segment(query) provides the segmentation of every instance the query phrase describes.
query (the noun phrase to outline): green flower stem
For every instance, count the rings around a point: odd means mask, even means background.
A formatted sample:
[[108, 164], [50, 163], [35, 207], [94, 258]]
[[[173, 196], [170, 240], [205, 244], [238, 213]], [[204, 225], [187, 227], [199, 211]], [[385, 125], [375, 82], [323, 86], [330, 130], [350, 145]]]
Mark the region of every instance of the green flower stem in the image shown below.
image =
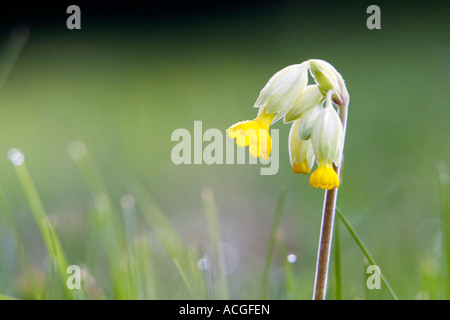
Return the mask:
[[[314, 300], [325, 300], [327, 282], [330, 256], [330, 251], [332, 239], [333, 228], [338, 190], [336, 188], [331, 190], [327, 190], [325, 194], [322, 219], [321, 231], [320, 236], [316, 269], [315, 281], [313, 297]], [[347, 120], [348, 100], [342, 103], [339, 107], [339, 114], [344, 130], [344, 140], [345, 138], [346, 126]], [[342, 165], [342, 159], [341, 161], [341, 165], [333, 167], [339, 177], [340, 175], [340, 169]]]
[[337, 196], [337, 189], [330, 190], [327, 190], [325, 194], [324, 206], [322, 218], [322, 222], [317, 261], [316, 268], [315, 284], [313, 298], [315, 300], [324, 300], [325, 298], [329, 264], [332, 235], [334, 221]]

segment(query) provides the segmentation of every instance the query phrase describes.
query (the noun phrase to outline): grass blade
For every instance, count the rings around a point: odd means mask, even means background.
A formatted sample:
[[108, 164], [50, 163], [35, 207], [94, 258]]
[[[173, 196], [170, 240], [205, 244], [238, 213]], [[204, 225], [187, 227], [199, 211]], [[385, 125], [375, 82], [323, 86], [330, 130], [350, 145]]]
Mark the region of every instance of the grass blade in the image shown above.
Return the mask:
[[130, 272], [131, 281], [130, 285], [139, 299], [144, 299], [144, 294], [143, 281], [144, 277], [139, 266], [143, 258], [140, 256], [139, 243], [136, 243], [135, 238], [138, 233], [136, 211], [134, 198], [130, 195], [124, 195], [121, 199], [122, 214], [125, 230], [125, 236], [127, 252], [129, 273]]
[[[8, 225], [7, 227], [13, 235], [15, 242], [20, 261], [24, 270], [26, 274], [31, 275], [33, 274], [33, 272], [30, 261], [27, 255], [24, 247], [20, 238], [17, 225], [14, 219], [6, 198], [2, 187], [0, 185], [0, 213], [2, 213], [6, 216]], [[30, 289], [28, 293], [30, 298], [33, 299], [39, 300], [43, 298], [43, 293], [35, 277], [31, 276], [28, 281], [28, 286]]]
[[51, 259], [55, 259], [55, 267], [59, 272], [61, 284], [67, 297], [73, 299], [73, 295], [66, 285], [67, 276], [66, 272], [68, 265], [58, 237], [54, 229], [52, 224], [47, 215], [37, 191], [24, 161], [24, 157], [22, 153], [16, 149], [11, 149], [8, 153], [8, 157], [12, 162], [14, 164], [16, 173], [36, 223], [46, 246], [48, 254], [50, 255]]
[[91, 194], [95, 209], [94, 227], [102, 240], [102, 244], [105, 249], [108, 261], [115, 299], [138, 299], [138, 293], [132, 287], [132, 273], [127, 263], [121, 263], [124, 258], [128, 259], [126, 252], [126, 243], [124, 233], [118, 216], [114, 209], [110, 196], [98, 170], [85, 145], [79, 141], [75, 141], [70, 144], [68, 150], [69, 155], [75, 163]]
[[[280, 255], [280, 265], [284, 267], [284, 271], [285, 281], [284, 280], [285, 288], [284, 293], [285, 299], [290, 300], [294, 299], [295, 300], [301, 299], [299, 292], [299, 285], [293, 268], [296, 261], [296, 257], [293, 253], [289, 253], [287, 249], [286, 240], [283, 234], [277, 234], [276, 238], [278, 243], [277, 244], [279, 249]], [[291, 258], [294, 257], [294, 259]]]
[[213, 299], [212, 288], [211, 273], [211, 269], [209, 265], [210, 263], [207, 257], [204, 257], [199, 260], [197, 264], [198, 268], [203, 274], [206, 294], [205, 295], [209, 301]]
[[[203, 299], [212, 299], [211, 283], [210, 272], [207, 262], [206, 265], [201, 261], [206, 259], [204, 258], [200, 259], [196, 249], [194, 246], [190, 246], [187, 248], [188, 254], [188, 258], [189, 268], [192, 280], [198, 287], [197, 289], [199, 297], [203, 297]], [[204, 275], [205, 271], [207, 272], [206, 277]]]
[[199, 297], [204, 290], [203, 283], [199, 270], [193, 270], [189, 251], [179, 236], [166, 216], [159, 207], [154, 199], [144, 186], [135, 179], [129, 186], [130, 192], [135, 197], [137, 207], [143, 215], [158, 240], [172, 261], [177, 261], [176, 265], [183, 282], [189, 282], [190, 291], [195, 292], [195, 297]]
[[0, 300], [19, 300], [16, 298], [8, 295], [2, 294], [0, 294]]
[[266, 255], [261, 283], [260, 299], [262, 300], [267, 298], [268, 281], [270, 272], [270, 268], [273, 258], [274, 251], [276, 242], [277, 234], [280, 224], [285, 202], [287, 193], [286, 188], [282, 188], [279, 195], [274, 216], [272, 223]]
[[171, 259], [176, 259], [179, 261], [187, 261], [187, 251], [185, 246], [167, 218], [159, 207], [154, 199], [147, 191], [144, 186], [137, 182], [135, 182], [130, 186], [131, 192], [135, 198], [137, 207], [138, 207], [164, 248]]
[[[340, 210], [340, 209], [336, 207], [336, 212], [347, 228], [356, 242], [363, 252], [365, 256], [371, 265], [378, 265], [375, 261], [371, 254], [358, 235], [349, 222]], [[394, 300], [398, 300], [398, 298], [387, 280], [381, 272], [380, 276], [383, 283], [389, 293]]]
[[229, 298], [228, 286], [226, 276], [226, 269], [223, 250], [223, 247], [221, 243], [221, 235], [219, 225], [219, 220], [216, 203], [215, 202], [214, 195], [211, 189], [203, 189], [201, 195], [203, 204], [206, 218], [210, 240], [212, 247], [217, 254], [216, 259], [219, 267], [220, 291], [219, 299], [225, 300]]
[[29, 29], [22, 27], [16, 27], [12, 32], [5, 47], [4, 52], [0, 60], [0, 91], [13, 68], [19, 56], [29, 37]]
[[144, 291], [144, 299], [158, 299], [157, 278], [155, 272], [155, 266], [153, 260], [153, 245], [150, 238], [142, 235], [138, 238], [137, 245], [137, 250], [139, 251], [137, 263], [138, 273], [143, 282], [141, 285]]
[[335, 271], [335, 299], [338, 300], [342, 300], [342, 280], [341, 259], [340, 236], [340, 226], [339, 219], [336, 219], [334, 229], [335, 227], [334, 234], [334, 263]]
[[450, 299], [450, 215], [449, 192], [449, 176], [446, 169], [445, 165], [441, 162], [438, 166], [439, 185], [440, 199], [441, 215], [442, 237], [442, 244], [444, 259], [443, 259], [446, 266], [446, 287], [447, 299]]
[[180, 274], [184, 284], [187, 289], [189, 293], [192, 297], [197, 298], [193, 288], [192, 287], [191, 283], [185, 273], [183, 269], [177, 259], [173, 259], [173, 261], [179, 273]]

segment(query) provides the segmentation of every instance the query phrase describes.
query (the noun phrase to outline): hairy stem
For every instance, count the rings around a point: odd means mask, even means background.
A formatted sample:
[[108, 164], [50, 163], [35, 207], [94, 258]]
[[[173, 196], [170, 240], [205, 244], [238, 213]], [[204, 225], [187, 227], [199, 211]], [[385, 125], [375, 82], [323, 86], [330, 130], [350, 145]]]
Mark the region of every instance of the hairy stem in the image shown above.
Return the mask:
[[326, 291], [330, 253], [331, 244], [333, 227], [334, 221], [337, 196], [337, 189], [326, 190], [324, 202], [324, 206], [322, 218], [322, 222], [317, 261], [316, 270], [314, 294], [313, 295], [314, 300], [324, 300]]
[[[322, 218], [322, 221], [317, 260], [314, 290], [313, 297], [314, 300], [325, 300], [328, 275], [331, 245], [337, 198], [337, 189], [333, 189], [331, 190], [326, 190], [325, 194]], [[347, 117], [348, 98], [339, 106], [339, 114], [344, 130], [344, 140], [345, 136]], [[341, 161], [341, 165], [334, 167], [335, 171], [339, 177], [342, 164], [342, 159]]]

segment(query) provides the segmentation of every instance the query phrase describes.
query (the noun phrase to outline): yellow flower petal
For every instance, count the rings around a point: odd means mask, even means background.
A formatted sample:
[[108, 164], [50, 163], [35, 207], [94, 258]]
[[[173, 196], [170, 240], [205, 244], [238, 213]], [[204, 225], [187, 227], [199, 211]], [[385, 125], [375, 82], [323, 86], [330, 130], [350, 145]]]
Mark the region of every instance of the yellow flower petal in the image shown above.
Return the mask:
[[265, 160], [270, 156], [272, 143], [269, 132], [269, 128], [273, 118], [274, 118], [275, 114], [265, 114], [265, 109], [262, 109], [258, 116], [253, 120], [238, 122], [226, 130], [230, 138], [235, 138], [237, 146], [249, 146], [249, 150], [252, 157], [257, 158], [261, 156]]
[[292, 167], [294, 173], [299, 174], [309, 174], [311, 170], [309, 167], [307, 162], [306, 159], [300, 163], [293, 162]]
[[247, 120], [249, 121], [242, 121], [237, 123], [233, 125], [229, 128], [228, 127], [227, 132], [230, 138], [235, 138], [236, 140], [237, 145], [240, 146], [244, 147], [249, 145], [249, 138], [247, 134], [246, 136], [246, 131], [249, 129], [253, 129], [254, 125], [253, 126], [253, 121]]
[[331, 190], [339, 187], [339, 179], [331, 163], [328, 163], [324, 165], [319, 165], [317, 169], [311, 174], [310, 179], [310, 184], [314, 187], [318, 188]]

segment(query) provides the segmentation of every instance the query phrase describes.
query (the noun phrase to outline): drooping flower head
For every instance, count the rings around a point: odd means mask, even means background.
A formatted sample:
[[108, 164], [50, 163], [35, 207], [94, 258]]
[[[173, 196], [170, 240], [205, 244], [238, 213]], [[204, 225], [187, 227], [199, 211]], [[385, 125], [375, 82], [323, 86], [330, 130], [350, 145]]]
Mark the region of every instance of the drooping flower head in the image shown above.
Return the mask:
[[344, 80], [341, 75], [332, 65], [325, 61], [317, 59], [310, 59], [310, 72], [315, 81], [319, 86], [319, 88], [323, 96], [326, 96], [328, 91], [333, 90], [333, 92], [332, 101], [338, 105], [347, 106], [349, 102], [349, 96]]
[[[261, 91], [254, 107], [259, 108], [258, 116], [253, 120], [238, 122], [230, 127], [227, 131], [229, 136], [236, 139], [236, 143], [240, 146], [249, 146], [250, 155], [267, 159], [270, 155], [272, 143], [269, 133], [269, 126], [283, 117], [285, 123], [293, 122], [291, 128], [289, 136], [289, 150], [291, 166], [294, 173], [309, 174], [315, 161], [319, 167], [310, 175], [310, 183], [313, 187], [331, 190], [338, 187], [340, 183], [335, 168], [339, 166], [342, 158], [344, 142], [344, 128], [335, 107], [347, 107], [349, 100], [348, 92], [342, 77], [333, 66], [322, 60], [312, 59], [300, 64], [288, 66], [275, 74]], [[308, 77], [308, 69], [316, 84], [307, 85]]]
[[331, 189], [339, 187], [339, 179], [333, 165], [338, 166], [340, 165], [343, 150], [344, 140], [344, 133], [341, 121], [331, 102], [331, 97], [332, 91], [329, 91], [326, 102], [326, 106], [321, 111], [316, 120], [311, 135], [311, 140], [318, 165], [318, 167], [314, 173], [310, 176], [310, 182], [313, 187], [319, 187], [323, 189]]
[[289, 135], [289, 148], [290, 160], [292, 168], [294, 173], [309, 174], [314, 164], [315, 157], [312, 145], [310, 140], [303, 140], [299, 138], [299, 127], [300, 119], [294, 121], [291, 127]]
[[257, 158], [261, 156], [264, 160], [270, 156], [272, 143], [269, 132], [269, 128], [274, 118], [275, 114], [266, 114], [265, 108], [261, 108], [257, 117], [253, 120], [241, 121], [231, 126], [227, 131], [230, 138], [235, 138], [238, 146], [244, 147], [249, 146], [249, 150], [252, 157]]
[[272, 77], [261, 91], [254, 105], [255, 108], [259, 108], [258, 116], [253, 120], [239, 122], [231, 126], [227, 131], [229, 136], [236, 139], [236, 143], [240, 146], [249, 146], [251, 155], [256, 158], [261, 157], [266, 160], [270, 155], [271, 149], [271, 140], [269, 132], [270, 125], [283, 117], [297, 104], [303, 93], [308, 79], [308, 71], [309, 63], [305, 62], [301, 64], [292, 65], [285, 68], [278, 72]]

